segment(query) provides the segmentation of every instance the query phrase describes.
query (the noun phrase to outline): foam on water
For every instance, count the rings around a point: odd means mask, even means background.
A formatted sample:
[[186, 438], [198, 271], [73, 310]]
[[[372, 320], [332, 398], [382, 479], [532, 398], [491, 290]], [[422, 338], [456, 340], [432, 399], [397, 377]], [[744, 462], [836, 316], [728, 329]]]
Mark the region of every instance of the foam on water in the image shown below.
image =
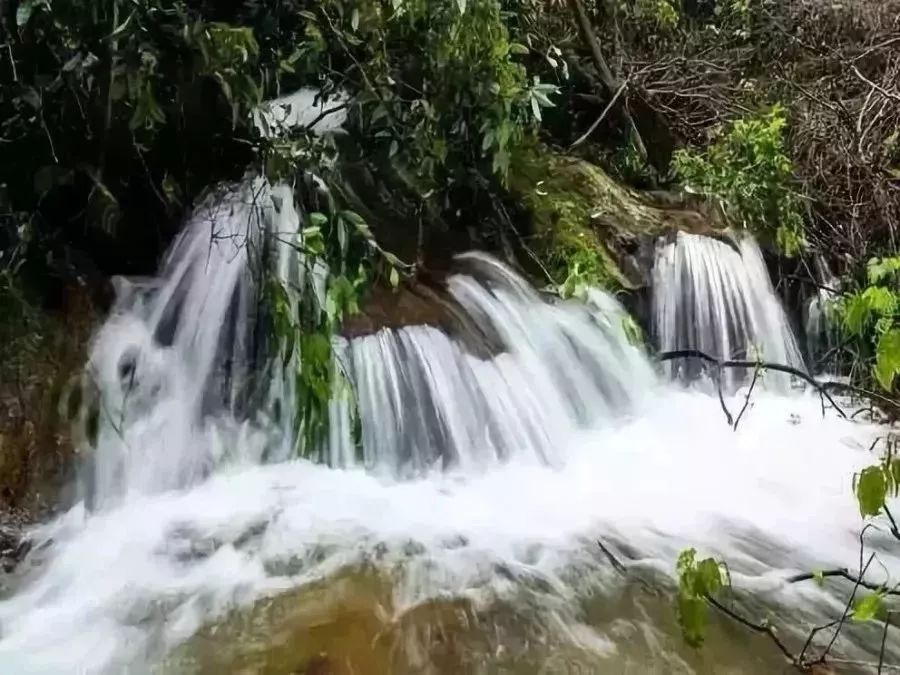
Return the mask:
[[[829, 417], [822, 421], [818, 399], [760, 394], [736, 433], [723, 422], [716, 399], [693, 392], [670, 390], [650, 398], [637, 414], [601, 428], [585, 429], [568, 440], [566, 463], [554, 468], [516, 460], [476, 475], [441, 473], [407, 482], [389, 481], [358, 470], [335, 470], [301, 461], [281, 465], [233, 467], [190, 490], [136, 498], [114, 510], [88, 517], [78, 508], [42, 534], [55, 540], [41, 575], [20, 594], [0, 606], [0, 661], [19, 673], [56, 673], [76, 664], [93, 672], [124, 664], [152, 660], [234, 605], [316, 580], [352, 562], [379, 560], [386, 569], [402, 569], [402, 605], [449, 593], [508, 592], [508, 578], [490, 571], [498, 563], [566, 589], [566, 567], [589, 560], [591, 570], [571, 592], [618, 582], [596, 553], [595, 538], [628, 544], [636, 556], [671, 571], [677, 551], [688, 545], [726, 557], [735, 572], [770, 577], [770, 586], [784, 573], [839, 565], [855, 559], [860, 520], [849, 491], [853, 473], [872, 460], [867, 443], [876, 430]], [[808, 586], [794, 591], [793, 602], [813, 602], [820, 592]], [[897, 559], [885, 559], [898, 572]]]

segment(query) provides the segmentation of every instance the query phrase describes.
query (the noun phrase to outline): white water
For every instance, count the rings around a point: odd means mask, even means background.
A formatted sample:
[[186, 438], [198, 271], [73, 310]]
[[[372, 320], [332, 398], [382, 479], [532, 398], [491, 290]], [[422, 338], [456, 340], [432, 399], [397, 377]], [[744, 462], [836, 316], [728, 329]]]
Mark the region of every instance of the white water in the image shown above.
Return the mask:
[[[210, 396], [237, 384], [254, 351], [245, 340], [253, 317], [247, 259], [226, 240], [205, 247], [197, 219], [171, 255], [154, 294], [124, 299], [98, 339], [92, 358], [104, 396], [128, 412], [118, 432], [104, 427], [96, 462], [98, 510], [89, 515], [81, 505], [35, 535], [53, 543], [33, 554], [40, 566], [16, 596], [0, 604], [0, 671], [14, 673], [120, 672], [127, 665], [140, 672], [228, 609], [323, 578], [348, 564], [368, 561], [396, 575], [395, 604], [401, 608], [432, 597], [514, 598], [531, 579], [545, 581], [550, 596], [572, 606], [584, 593], [621, 584], [597, 549], [596, 538], [632, 551], [631, 556], [670, 573], [679, 550], [690, 545], [727, 558], [738, 582], [773, 591], [788, 605], [811, 610], [829, 599], [813, 585], [786, 587], [778, 580], [790, 572], [854, 563], [861, 522], [849, 488], [853, 473], [873, 461], [868, 449], [877, 429], [821, 415], [818, 398], [758, 391], [736, 432], [724, 423], [717, 399], [661, 381], [645, 356], [624, 338], [621, 308], [597, 290], [587, 303], [546, 304], [515, 273], [482, 255], [461, 261], [466, 272], [450, 278], [449, 292], [500, 349], [492, 359], [478, 358], [436, 329], [413, 327], [354, 340], [343, 351], [357, 389], [363, 428], [363, 463], [356, 465], [347, 433], [334, 435], [330, 457], [339, 470], [298, 460], [260, 466], [260, 457], [287, 454], [295, 444], [288, 428], [267, 422], [266, 413], [240, 414], [236, 395]], [[709, 248], [706, 289], [718, 302], [765, 295], [759, 288], [717, 288], [715, 283], [742, 284], [760, 272], [714, 261], [725, 252]], [[119, 363], [137, 346], [136, 390], [125, 402]], [[287, 226], [297, 219], [283, 209], [262, 219], [267, 228]], [[164, 309], [179, 297], [170, 337], [161, 343]], [[248, 214], [236, 205], [221, 226], [233, 233]], [[595, 644], [614, 649], [608, 637], [583, 626]], [[290, 397], [290, 387], [270, 390], [264, 409], [273, 396]], [[726, 402], [735, 413], [744, 403], [740, 392]], [[571, 609], [559, 631], [579, 620]], [[758, 318], [748, 300], [744, 316]], [[900, 560], [883, 558], [895, 573]]]
[[387, 331], [352, 341], [352, 365], [363, 426], [363, 444], [366, 466], [386, 469], [389, 475], [410, 475], [441, 463], [468, 472], [508, 459], [557, 466], [566, 460], [559, 446], [578, 428], [630, 410], [656, 383], [650, 366], [639, 350], [627, 343], [621, 326], [626, 314], [617, 303], [603, 293], [590, 291], [587, 303], [546, 304], [522, 279], [488, 256], [471, 254], [462, 258], [475, 276], [455, 275], [448, 282], [450, 294], [480, 323], [490, 325], [504, 351], [488, 361], [472, 355], [437, 329], [422, 326]]
[[[725, 242], [698, 235], [678, 233], [676, 240], [659, 246], [654, 271], [654, 332], [660, 351], [696, 349], [720, 359], [764, 360], [804, 369], [803, 359], [784, 312], [774, 293], [759, 247], [750, 236], [743, 236], [733, 247]], [[678, 361], [671, 366], [672, 372], [691, 372], [691, 368]], [[732, 385], [744, 377], [730, 370], [725, 376]]]

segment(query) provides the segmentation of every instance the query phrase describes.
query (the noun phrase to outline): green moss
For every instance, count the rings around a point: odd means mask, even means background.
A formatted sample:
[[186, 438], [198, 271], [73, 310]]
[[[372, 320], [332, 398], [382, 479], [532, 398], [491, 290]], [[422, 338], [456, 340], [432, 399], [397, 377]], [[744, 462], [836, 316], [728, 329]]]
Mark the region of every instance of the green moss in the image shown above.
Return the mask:
[[558, 153], [544, 146], [535, 144], [518, 151], [510, 167], [509, 187], [530, 213], [532, 228], [526, 241], [558, 285], [575, 275], [579, 282], [603, 286], [612, 290], [621, 288], [632, 289], [642, 285], [645, 280], [624, 273], [620, 263], [629, 251], [634, 251], [641, 239], [652, 238], [674, 229], [710, 235], [718, 227], [704, 211], [680, 194], [655, 193], [651, 196], [631, 189], [617, 182], [600, 167], [584, 160]]
[[589, 280], [609, 288], [628, 285], [610, 251], [591, 226], [592, 207], [600, 201], [605, 187], [594, 167], [535, 148], [519, 154], [512, 165], [509, 182], [511, 190], [519, 196], [532, 217], [533, 231], [528, 243], [543, 263], [555, 281], [562, 283], [576, 266]]

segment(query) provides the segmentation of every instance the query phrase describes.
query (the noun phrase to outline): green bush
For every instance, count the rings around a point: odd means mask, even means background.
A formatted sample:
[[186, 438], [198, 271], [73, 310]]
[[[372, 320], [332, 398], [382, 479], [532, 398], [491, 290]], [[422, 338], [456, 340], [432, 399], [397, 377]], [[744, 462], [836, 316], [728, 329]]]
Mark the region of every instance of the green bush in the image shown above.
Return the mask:
[[804, 246], [801, 200], [794, 187], [793, 165], [785, 149], [784, 132], [787, 122], [783, 108], [777, 105], [761, 116], [736, 121], [703, 152], [685, 150], [677, 151], [672, 161], [675, 174], [689, 189], [719, 199], [732, 220], [751, 230], [774, 240], [781, 251], [789, 256], [796, 255]]
[[893, 392], [896, 377], [900, 374], [900, 327], [897, 322], [900, 300], [898, 289], [898, 280], [900, 273], [900, 257], [872, 258], [868, 263], [865, 287], [845, 293], [833, 303], [831, 309], [848, 341], [848, 348], [852, 351], [854, 367], [863, 369], [863, 380], [870, 376], [886, 391]]

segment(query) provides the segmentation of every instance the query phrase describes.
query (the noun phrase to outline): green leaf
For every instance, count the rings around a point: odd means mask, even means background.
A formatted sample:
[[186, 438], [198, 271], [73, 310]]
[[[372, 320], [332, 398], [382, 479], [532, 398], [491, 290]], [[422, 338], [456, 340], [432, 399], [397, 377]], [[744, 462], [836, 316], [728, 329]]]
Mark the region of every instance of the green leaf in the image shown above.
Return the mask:
[[705, 599], [681, 595], [678, 599], [678, 619], [685, 641], [692, 647], [697, 648], [702, 646], [705, 636], [708, 619], [708, 606]]
[[509, 46], [509, 53], [516, 55], [526, 55], [530, 53], [530, 50], [526, 46], [519, 43], [512, 42]]
[[458, 8], [461, 14], [464, 14], [466, 10], [467, 4], [467, 0], [456, 0]]
[[900, 372], [900, 329], [895, 328], [884, 333], [879, 340], [876, 352], [875, 376], [882, 388], [889, 392], [893, 390], [894, 379]]
[[857, 498], [861, 513], [864, 517], [878, 515], [884, 505], [887, 493], [887, 483], [882, 468], [878, 466], [872, 466], [863, 470], [859, 475], [855, 486]]
[[865, 622], [874, 620], [878, 618], [882, 611], [883, 604], [881, 595], [877, 593], [873, 593], [859, 598], [854, 602], [852, 619], [857, 622]]
[[540, 104], [536, 97], [533, 94], [530, 100], [533, 114], [535, 118], [538, 122], [542, 121], [541, 108]]
[[309, 221], [312, 227], [316, 227], [320, 228], [328, 223], [328, 217], [320, 212], [313, 212], [309, 214]]
[[824, 583], [824, 576], [823, 571], [819, 570], [813, 571], [813, 578], [816, 584], [821, 587]]
[[871, 314], [871, 307], [865, 298], [861, 294], [848, 296], [844, 303], [843, 320], [845, 331], [852, 336], [860, 337], [864, 334], [865, 328]]
[[391, 286], [395, 289], [399, 286], [400, 280], [399, 273], [396, 267], [391, 267], [390, 276], [389, 278]]
[[357, 227], [364, 226], [366, 225], [365, 221], [360, 215], [353, 211], [347, 210], [341, 212], [341, 217], [345, 219], [352, 224]]
[[888, 279], [900, 271], [900, 257], [889, 257], [887, 258], [872, 258], [867, 265], [867, 273], [870, 284], [877, 284]]

